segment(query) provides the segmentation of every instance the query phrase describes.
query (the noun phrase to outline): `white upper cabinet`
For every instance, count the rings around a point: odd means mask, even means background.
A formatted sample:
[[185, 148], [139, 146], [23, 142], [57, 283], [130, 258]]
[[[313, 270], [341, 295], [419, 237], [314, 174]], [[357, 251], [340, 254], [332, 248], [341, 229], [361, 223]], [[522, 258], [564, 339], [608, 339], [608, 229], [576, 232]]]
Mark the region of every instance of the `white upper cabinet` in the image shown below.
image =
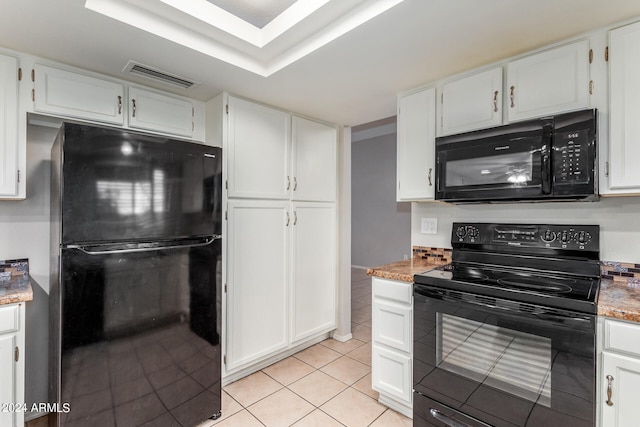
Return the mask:
[[444, 84], [441, 89], [442, 108], [441, 113], [441, 135], [455, 134], [467, 131], [499, 125], [502, 123], [502, 67], [498, 67], [485, 71]]
[[640, 171], [637, 160], [640, 154], [640, 22], [612, 30], [609, 34], [609, 80], [610, 84], [609, 151], [609, 188], [623, 192], [636, 193], [640, 192]]
[[435, 196], [435, 141], [436, 91], [434, 87], [410, 94], [398, 96], [397, 162], [397, 201], [433, 200]]
[[132, 86], [128, 88], [129, 94], [128, 122], [129, 127], [166, 133], [188, 137], [193, 136], [194, 126], [194, 106], [188, 99]]
[[293, 184], [289, 171], [289, 157], [291, 117], [288, 113], [233, 97], [228, 98], [228, 145], [226, 150], [228, 169], [228, 198], [239, 198], [289, 199], [289, 191]]
[[507, 63], [507, 77], [506, 92], [508, 120], [513, 121], [536, 117], [589, 107], [589, 40], [583, 40], [528, 56]]
[[16, 58], [4, 55], [0, 55], [0, 198], [10, 198], [18, 196], [18, 75], [18, 62]]
[[35, 64], [35, 88], [34, 111], [39, 112], [120, 125], [124, 125], [124, 118], [123, 109], [125, 101], [124, 86], [121, 84], [40, 64]]
[[319, 201], [334, 202], [336, 198], [337, 178], [337, 129], [333, 126], [294, 116], [292, 120], [292, 145], [293, 149], [291, 177], [290, 176], [291, 199], [299, 201]]

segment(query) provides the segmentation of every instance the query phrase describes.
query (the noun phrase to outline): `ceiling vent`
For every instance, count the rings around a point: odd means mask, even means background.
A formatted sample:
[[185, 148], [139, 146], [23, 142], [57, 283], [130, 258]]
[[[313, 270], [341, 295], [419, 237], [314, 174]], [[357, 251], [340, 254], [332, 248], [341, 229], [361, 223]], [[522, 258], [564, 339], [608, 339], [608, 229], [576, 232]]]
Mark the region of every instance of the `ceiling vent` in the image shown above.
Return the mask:
[[189, 89], [199, 84], [199, 83], [191, 81], [185, 78], [164, 72], [142, 64], [130, 60], [122, 71], [125, 72], [145, 77], [160, 82], [185, 89]]

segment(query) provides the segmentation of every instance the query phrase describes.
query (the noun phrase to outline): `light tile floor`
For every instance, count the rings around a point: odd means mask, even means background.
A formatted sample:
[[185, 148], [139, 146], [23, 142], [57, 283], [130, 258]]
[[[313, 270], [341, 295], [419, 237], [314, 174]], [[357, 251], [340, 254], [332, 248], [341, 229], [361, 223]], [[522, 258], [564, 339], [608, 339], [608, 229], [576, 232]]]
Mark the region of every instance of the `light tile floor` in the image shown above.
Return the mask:
[[344, 343], [331, 339], [326, 340], [249, 376], [224, 387], [222, 402], [222, 419], [205, 422], [199, 427], [277, 427], [284, 426], [307, 427], [330, 427], [334, 426], [359, 427], [409, 427], [413, 424], [410, 419], [378, 403], [378, 393], [371, 389], [371, 281], [363, 269], [352, 269], [352, 339]]

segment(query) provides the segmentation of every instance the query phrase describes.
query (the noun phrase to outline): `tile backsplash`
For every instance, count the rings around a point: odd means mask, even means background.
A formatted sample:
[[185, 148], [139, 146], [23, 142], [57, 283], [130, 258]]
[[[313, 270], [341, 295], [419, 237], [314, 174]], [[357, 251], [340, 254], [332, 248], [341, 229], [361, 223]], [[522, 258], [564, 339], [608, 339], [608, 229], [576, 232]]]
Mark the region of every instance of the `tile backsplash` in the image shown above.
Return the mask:
[[635, 286], [640, 286], [640, 264], [626, 263], [610, 261], [601, 261], [600, 266], [602, 278], [624, 283]]
[[418, 246], [413, 246], [413, 258], [419, 258], [426, 259], [430, 263], [441, 265], [447, 264], [451, 262], [452, 254], [452, 249], [446, 248], [441, 248]]

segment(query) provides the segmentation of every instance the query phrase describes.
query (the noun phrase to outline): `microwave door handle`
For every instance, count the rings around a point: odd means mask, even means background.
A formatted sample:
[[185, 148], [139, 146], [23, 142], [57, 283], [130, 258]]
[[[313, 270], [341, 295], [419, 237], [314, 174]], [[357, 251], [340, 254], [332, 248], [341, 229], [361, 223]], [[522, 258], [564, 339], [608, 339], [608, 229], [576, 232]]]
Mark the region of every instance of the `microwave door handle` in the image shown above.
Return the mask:
[[552, 126], [549, 124], [545, 124], [543, 128], [541, 152], [541, 168], [542, 194], [546, 195], [551, 194], [551, 154], [552, 132]]

